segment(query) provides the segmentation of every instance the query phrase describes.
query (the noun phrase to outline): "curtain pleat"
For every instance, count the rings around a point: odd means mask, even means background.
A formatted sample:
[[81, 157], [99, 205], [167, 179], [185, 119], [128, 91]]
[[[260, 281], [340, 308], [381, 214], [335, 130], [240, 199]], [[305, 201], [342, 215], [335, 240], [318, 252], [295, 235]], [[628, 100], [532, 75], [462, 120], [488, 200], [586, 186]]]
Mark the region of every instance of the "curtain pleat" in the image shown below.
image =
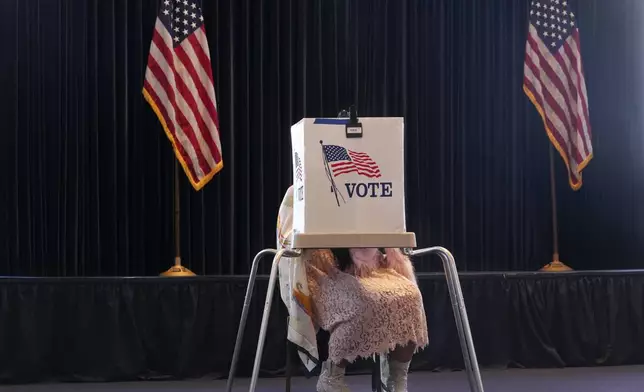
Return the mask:
[[[198, 274], [247, 274], [255, 252], [274, 245], [275, 216], [281, 198], [291, 181], [290, 126], [303, 117], [335, 116], [342, 109], [356, 103], [360, 116], [405, 116], [406, 203], [408, 230], [416, 232], [420, 246], [441, 245], [452, 250], [463, 270], [534, 270], [551, 260], [552, 249], [548, 167], [548, 142], [540, 118], [521, 90], [529, 1], [426, 0], [217, 0], [203, 3], [220, 116], [224, 169], [199, 193], [181, 177], [181, 252], [184, 263]], [[143, 99], [141, 90], [158, 0], [102, 0], [66, 1], [14, 0], [1, 3], [3, 54], [0, 58], [0, 135], [0, 275], [71, 276], [155, 275], [173, 264], [173, 153], [158, 121]], [[577, 269], [639, 268], [644, 249], [644, 176], [641, 42], [642, 2], [635, 0], [603, 1], [581, 1], [578, 12], [596, 155], [584, 174], [585, 184], [580, 193], [569, 190], [562, 161], [557, 159], [557, 179], [562, 260]], [[418, 265], [420, 271], [436, 269], [427, 262]]]

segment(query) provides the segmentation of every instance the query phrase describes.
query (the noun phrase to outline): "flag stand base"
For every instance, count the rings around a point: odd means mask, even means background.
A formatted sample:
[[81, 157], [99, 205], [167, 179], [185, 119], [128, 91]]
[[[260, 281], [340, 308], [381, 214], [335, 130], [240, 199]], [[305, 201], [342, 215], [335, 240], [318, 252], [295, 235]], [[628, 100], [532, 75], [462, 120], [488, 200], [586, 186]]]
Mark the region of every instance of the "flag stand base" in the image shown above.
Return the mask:
[[189, 277], [197, 275], [187, 268], [181, 265], [181, 261], [179, 257], [175, 257], [175, 265], [170, 268], [166, 271], [160, 274], [160, 276], [169, 277]]
[[550, 263], [544, 266], [539, 270], [542, 272], [562, 272], [570, 271], [574, 270], [570, 267], [566, 265], [559, 260], [558, 254], [553, 255], [553, 261]]

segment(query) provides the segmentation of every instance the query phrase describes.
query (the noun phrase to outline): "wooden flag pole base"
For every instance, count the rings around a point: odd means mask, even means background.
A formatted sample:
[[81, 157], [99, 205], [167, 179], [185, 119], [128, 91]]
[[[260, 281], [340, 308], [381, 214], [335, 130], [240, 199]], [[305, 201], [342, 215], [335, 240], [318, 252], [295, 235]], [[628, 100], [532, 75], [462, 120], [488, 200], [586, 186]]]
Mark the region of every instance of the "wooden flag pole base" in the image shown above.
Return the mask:
[[161, 276], [168, 277], [184, 277], [195, 276], [197, 275], [187, 268], [181, 265], [181, 261], [180, 257], [175, 257], [175, 265], [166, 271], [160, 274]]
[[553, 261], [550, 263], [541, 268], [540, 271], [545, 272], [562, 272], [570, 271], [574, 270], [570, 267], [566, 265], [559, 260], [559, 255], [554, 253], [553, 257]]

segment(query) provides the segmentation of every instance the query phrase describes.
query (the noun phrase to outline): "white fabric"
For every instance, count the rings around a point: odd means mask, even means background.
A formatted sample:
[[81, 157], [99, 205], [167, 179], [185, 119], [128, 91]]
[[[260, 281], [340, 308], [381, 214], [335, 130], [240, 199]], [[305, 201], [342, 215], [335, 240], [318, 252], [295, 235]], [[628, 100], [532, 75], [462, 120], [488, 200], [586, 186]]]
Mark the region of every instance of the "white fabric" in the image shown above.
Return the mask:
[[[316, 329], [312, 317], [312, 303], [308, 286], [305, 263], [310, 254], [310, 250], [305, 250], [299, 258], [282, 258], [279, 265], [279, 280], [281, 297], [289, 312], [288, 329], [287, 339], [306, 352], [298, 353], [306, 368], [311, 372], [319, 360], [316, 337]], [[293, 223], [293, 187], [291, 186], [286, 193], [279, 210], [277, 225], [277, 249], [290, 248]]]

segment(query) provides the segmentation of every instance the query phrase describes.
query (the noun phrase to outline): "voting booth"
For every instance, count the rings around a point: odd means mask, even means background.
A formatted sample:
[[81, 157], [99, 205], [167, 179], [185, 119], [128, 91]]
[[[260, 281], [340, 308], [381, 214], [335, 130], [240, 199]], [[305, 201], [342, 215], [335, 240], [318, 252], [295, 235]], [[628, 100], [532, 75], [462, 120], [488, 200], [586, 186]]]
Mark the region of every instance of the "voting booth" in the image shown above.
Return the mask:
[[291, 127], [294, 190], [292, 243], [294, 248], [392, 247], [411, 248], [416, 246], [415, 234], [406, 232], [405, 217], [404, 146], [404, 122], [402, 118], [360, 118], [360, 135], [346, 132], [350, 125], [348, 119], [302, 119], [302, 120]]
[[[443, 264], [470, 388], [474, 392], [484, 392], [454, 257], [447, 249], [440, 247], [416, 249], [416, 239], [414, 233], [407, 232], [405, 220], [404, 119], [397, 117], [358, 118], [353, 110], [349, 118], [304, 118], [291, 127], [293, 178], [293, 227], [290, 236], [291, 249], [264, 249], [255, 256], [252, 264], [226, 390], [231, 392], [259, 262], [264, 255], [274, 254], [249, 391], [255, 392], [280, 261], [283, 258], [298, 258], [302, 253], [302, 249], [319, 248], [403, 248], [406, 255], [410, 257], [434, 254], [439, 255]], [[378, 392], [382, 391], [379, 375], [371, 390]], [[287, 381], [287, 392], [291, 387]]]

